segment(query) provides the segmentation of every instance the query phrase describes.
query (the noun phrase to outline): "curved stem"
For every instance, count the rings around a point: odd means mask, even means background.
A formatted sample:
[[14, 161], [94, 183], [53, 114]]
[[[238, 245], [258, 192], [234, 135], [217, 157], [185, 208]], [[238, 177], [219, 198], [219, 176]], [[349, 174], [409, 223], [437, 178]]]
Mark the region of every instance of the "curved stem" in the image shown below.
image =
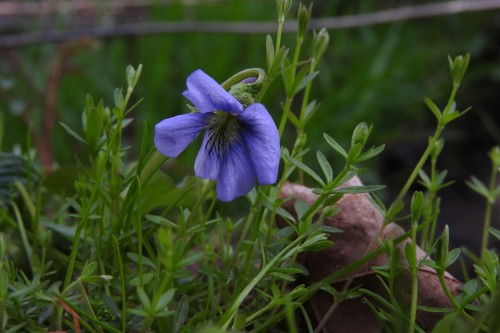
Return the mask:
[[235, 74], [222, 83], [221, 85], [225, 90], [229, 90], [232, 86], [238, 83], [247, 78], [253, 77], [257, 77], [255, 82], [248, 84], [253, 85], [257, 87], [262, 85], [265, 82], [266, 74], [264, 70], [260, 68], [249, 68], [251, 69], [246, 69]]

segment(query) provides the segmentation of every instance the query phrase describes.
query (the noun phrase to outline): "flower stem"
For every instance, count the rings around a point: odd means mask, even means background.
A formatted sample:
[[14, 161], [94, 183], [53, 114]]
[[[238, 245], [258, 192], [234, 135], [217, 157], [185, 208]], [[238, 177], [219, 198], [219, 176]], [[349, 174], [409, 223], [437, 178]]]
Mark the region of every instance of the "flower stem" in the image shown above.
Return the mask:
[[257, 87], [261, 86], [265, 82], [266, 74], [264, 70], [260, 68], [249, 68], [251, 69], [246, 69], [235, 74], [222, 83], [221, 85], [225, 90], [229, 90], [232, 86], [238, 83], [247, 78], [254, 77], [258, 78], [254, 82], [249, 85], [254, 85]]
[[495, 191], [497, 172], [497, 166], [492, 162], [492, 168], [489, 187], [489, 191], [491, 198], [487, 198], [487, 201], [485, 211], [485, 215], [484, 219], [482, 236], [481, 249], [481, 260], [484, 260], [485, 256], [484, 256], [488, 246], [489, 232], [489, 228], [491, 224], [492, 211], [492, 207], [495, 200], [493, 195]]
[[[438, 125], [436, 130], [425, 151], [402, 189], [394, 201], [389, 208], [387, 212], [391, 212], [394, 208], [400, 204], [414, 182], [417, 177], [419, 172], [423, 167], [433, 148], [435, 144], [439, 138], [445, 126]], [[386, 216], [385, 224], [389, 223], [393, 216]]]
[[415, 331], [416, 319], [417, 308], [418, 302], [418, 259], [416, 255], [417, 248], [416, 243], [417, 245], [417, 229], [418, 225], [416, 220], [412, 222], [411, 237], [411, 241], [412, 253], [415, 257], [413, 258], [410, 266], [412, 279], [411, 307], [410, 310], [410, 327], [409, 331], [410, 333]]

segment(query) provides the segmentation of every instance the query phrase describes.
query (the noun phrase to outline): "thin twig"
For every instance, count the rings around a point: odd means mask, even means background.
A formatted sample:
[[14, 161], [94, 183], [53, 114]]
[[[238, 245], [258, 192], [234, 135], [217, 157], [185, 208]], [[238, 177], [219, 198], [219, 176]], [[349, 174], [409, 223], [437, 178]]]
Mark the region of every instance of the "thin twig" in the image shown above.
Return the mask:
[[[275, 32], [277, 28], [277, 22], [222, 22], [212, 21], [208, 22], [192, 21], [184, 21], [182, 22], [167, 22], [163, 23], [153, 22], [133, 23], [102, 27], [90, 27], [61, 30], [51, 30], [7, 35], [0, 38], [0, 48], [17, 47], [40, 43], [58, 43], [70, 40], [76, 40], [84, 38], [110, 38], [128, 36], [163, 34], [198, 33], [227, 34], [262, 34]], [[431, 4], [412, 6], [383, 10], [376, 12], [325, 18], [312, 19], [309, 26], [310, 29], [326, 28], [330, 30], [356, 28], [373, 25], [384, 24], [401, 21], [472, 12], [500, 9], [500, 0], [456, 0]], [[297, 22], [293, 20], [286, 22], [283, 26], [283, 32], [289, 33], [297, 31]]]

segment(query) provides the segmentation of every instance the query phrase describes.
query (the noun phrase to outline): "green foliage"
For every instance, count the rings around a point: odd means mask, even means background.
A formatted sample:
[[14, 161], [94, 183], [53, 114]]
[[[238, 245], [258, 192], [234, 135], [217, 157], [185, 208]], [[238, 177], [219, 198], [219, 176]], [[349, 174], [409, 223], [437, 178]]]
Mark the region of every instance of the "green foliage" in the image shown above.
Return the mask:
[[[446, 180], [447, 170], [438, 171], [437, 162], [444, 146], [443, 131], [445, 126], [465, 113], [456, 109], [456, 94], [469, 64], [469, 55], [448, 58], [453, 88], [443, 109], [427, 97], [425, 102], [437, 121], [435, 133], [429, 138], [427, 148], [396, 198], [386, 207], [373, 194], [385, 185], [340, 186], [365, 171], [365, 165], [383, 152], [385, 144], [370, 146], [375, 128], [362, 120], [353, 129], [349, 140], [337, 140], [325, 132], [321, 144], [311, 144], [307, 134], [321, 121], [313, 117], [320, 104], [311, 99], [312, 87], [321, 77], [321, 58], [329, 53], [329, 33], [323, 29], [310, 35], [305, 32], [313, 7], [298, 6], [298, 28], [294, 48], [285, 47], [282, 32], [285, 16], [293, 9], [291, 0], [277, 0], [278, 32], [276, 37], [267, 36], [265, 43], [266, 74], [261, 70], [249, 69], [258, 79], [250, 100], [260, 101], [270, 95], [265, 93], [281, 78], [284, 98], [279, 126], [282, 143], [282, 168], [277, 185], [259, 186], [244, 198], [229, 204], [219, 203], [214, 194], [214, 182], [176, 174], [176, 164], [159, 154], [151, 144], [152, 120], [144, 122], [139, 142], [127, 142], [126, 130], [134, 110], [159, 110], [151, 101], [135, 98], [137, 89], [145, 94], [158, 86], [152, 76], [143, 87], [141, 76], [152, 75], [142, 65], [126, 67], [125, 76], [126, 88], [108, 89], [113, 101], [112, 105], [104, 98], [97, 103], [87, 94], [78, 125], [71, 119], [61, 124], [67, 135], [78, 142], [76, 165], [63, 165], [40, 179], [37, 165], [29, 148], [22, 154], [0, 153], [0, 331], [13, 332], [79, 331], [79, 324], [88, 332], [176, 332], [299, 331], [296, 315], [301, 312], [307, 329], [319, 331], [329, 316], [314, 325], [303, 306], [319, 289], [334, 297], [329, 314], [345, 299], [361, 297], [375, 314], [385, 331], [423, 332], [416, 319], [417, 311], [443, 314], [433, 332], [450, 332], [460, 323], [471, 329], [495, 332], [500, 322], [496, 315], [500, 298], [498, 254], [487, 246], [490, 235], [500, 239], [500, 232], [490, 226], [491, 208], [500, 193], [495, 179], [500, 163], [500, 149], [490, 151], [492, 174], [489, 187], [474, 177], [469, 184], [487, 202], [481, 256], [474, 263], [475, 277], [464, 282], [461, 295], [453, 295], [445, 282], [446, 270], [462, 257], [462, 249], [450, 249], [450, 230], [448, 226], [436, 237], [440, 205], [439, 191], [453, 182]], [[395, 239], [376, 238], [361, 257], [320, 281], [302, 283], [309, 271], [300, 263], [300, 255], [309, 252], [336, 249], [329, 236], [342, 237], [342, 230], [321, 223], [339, 212], [337, 204], [345, 195], [366, 194], [379, 203], [387, 225], [392, 221], [408, 220], [412, 229]], [[451, 307], [446, 309], [421, 306], [418, 302], [418, 272], [423, 265], [434, 269]], [[353, 278], [345, 278], [381, 253], [387, 256], [389, 264], [371, 268], [385, 293], [378, 294], [363, 286], [353, 285]], [[299, 199], [292, 205], [279, 194], [289, 180], [300, 182], [314, 181], [317, 198], [311, 203]], [[386, 49], [372, 65], [371, 80], [378, 79], [391, 50], [402, 32], [392, 29]], [[404, 212], [404, 202], [419, 176], [424, 191], [413, 192], [409, 211]], [[224, 68], [230, 56], [218, 55], [211, 66]], [[240, 80], [237, 74], [222, 84], [229, 90]], [[95, 68], [89, 68], [98, 85], [107, 85]], [[167, 90], [166, 94], [177, 107], [181, 97]], [[419, 231], [421, 247], [429, 253], [424, 259], [418, 256]], [[409, 303], [401, 296], [405, 287], [412, 291]], [[318, 148], [312, 163], [308, 158], [309, 147]], [[342, 280], [345, 284], [342, 290], [335, 289], [331, 283]], [[111, 53], [124, 53], [118, 45], [110, 47]], [[182, 49], [175, 55], [164, 49], [168, 57], [182, 57]], [[365, 104], [371, 101], [364, 91], [360, 95]], [[409, 275], [410, 286], [399, 284]], [[285, 222], [280, 228], [276, 223], [278, 216]], [[155, 70], [155, 59], [147, 59]], [[139, 148], [131, 153], [128, 144]], [[287, 140], [291, 132], [295, 140]], [[429, 163], [430, 172], [423, 171]]]

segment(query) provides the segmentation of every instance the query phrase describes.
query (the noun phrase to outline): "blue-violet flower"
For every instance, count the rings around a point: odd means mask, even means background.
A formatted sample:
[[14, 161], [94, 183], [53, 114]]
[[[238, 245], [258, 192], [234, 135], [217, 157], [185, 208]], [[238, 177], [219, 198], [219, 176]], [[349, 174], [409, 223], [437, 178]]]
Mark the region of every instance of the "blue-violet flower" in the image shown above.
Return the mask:
[[203, 141], [195, 162], [195, 173], [199, 178], [213, 179], [217, 181], [216, 189], [218, 198], [223, 201], [230, 201], [249, 192], [257, 182], [263, 185], [276, 183], [280, 157], [280, 146], [278, 130], [272, 118], [264, 106], [259, 103], [253, 103], [246, 107], [242, 104], [213, 79], [201, 70], [196, 70], [187, 79], [187, 90], [182, 94], [195, 105], [198, 112], [180, 115], [160, 121], [155, 127], [154, 143], [157, 149], [163, 154], [170, 157], [177, 157], [198, 135], [201, 131], [205, 130]]

